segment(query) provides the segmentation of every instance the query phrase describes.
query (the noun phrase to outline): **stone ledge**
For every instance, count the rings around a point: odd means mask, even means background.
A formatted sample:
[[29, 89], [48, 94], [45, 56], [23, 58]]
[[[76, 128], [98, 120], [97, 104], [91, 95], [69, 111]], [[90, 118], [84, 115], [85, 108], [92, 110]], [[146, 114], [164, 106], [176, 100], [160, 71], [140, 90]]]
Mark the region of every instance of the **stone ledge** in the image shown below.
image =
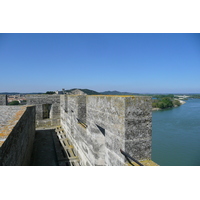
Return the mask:
[[[1, 147], [4, 142], [11, 132], [15, 126], [18, 122], [21, 117], [24, 113], [27, 107], [28, 106], [7, 106], [5, 107], [0, 107], [1, 115], [1, 121], [7, 122], [6, 123], [6, 125], [1, 125], [0, 128], [0, 140], [1, 138], [0, 147]], [[10, 116], [6, 119], [2, 117], [6, 114]]]
[[[158, 164], [151, 160], [139, 160], [139, 162], [145, 166], [160, 166]], [[135, 166], [139, 166], [137, 163], [133, 162], [130, 162]], [[124, 164], [127, 166], [133, 166], [129, 163]]]

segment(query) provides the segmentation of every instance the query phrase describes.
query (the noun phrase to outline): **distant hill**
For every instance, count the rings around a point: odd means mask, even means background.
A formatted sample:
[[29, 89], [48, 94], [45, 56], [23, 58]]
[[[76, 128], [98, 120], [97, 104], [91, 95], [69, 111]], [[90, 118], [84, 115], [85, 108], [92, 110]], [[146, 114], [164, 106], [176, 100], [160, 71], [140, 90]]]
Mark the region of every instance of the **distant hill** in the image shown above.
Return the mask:
[[70, 92], [70, 93], [75, 90], [77, 90], [77, 89], [82, 91], [88, 95], [139, 95], [139, 93], [122, 92], [116, 91], [110, 91], [100, 92], [100, 93], [93, 90], [87, 89], [83, 89], [73, 88], [75, 89], [65, 90], [66, 92]]
[[[75, 88], [68, 90], [63, 90], [68, 93], [74, 93], [72, 92], [76, 90], [80, 90], [82, 91], [88, 95], [142, 95], [138, 93], [123, 92], [115, 91], [109, 91], [99, 92], [92, 90], [88, 89], [84, 89]], [[20, 94], [45, 94], [40, 92], [37, 93], [36, 92], [34, 93], [26, 93], [10, 92], [4, 92], [0, 93], [1, 94], [13, 95]], [[59, 91], [60, 93], [61, 95], [63, 91]]]
[[137, 93], [124, 92], [114, 91], [104, 91], [106, 92], [101, 92], [101, 94], [106, 95], [140, 95]]
[[[139, 95], [139, 93], [122, 92], [116, 91], [108, 91], [102, 92], [100, 93], [93, 90], [88, 89], [77, 89], [79, 90], [80, 90], [87, 94], [88, 95]], [[71, 92], [75, 90], [78, 90], [76, 89], [78, 88], [73, 88], [75, 89], [65, 90], [67, 92]]]
[[0, 94], [11, 95], [16, 95], [21, 93], [13, 92], [4, 92], [0, 93]]
[[93, 90], [85, 89], [81, 89], [83, 92], [89, 95], [99, 95], [101, 94]]

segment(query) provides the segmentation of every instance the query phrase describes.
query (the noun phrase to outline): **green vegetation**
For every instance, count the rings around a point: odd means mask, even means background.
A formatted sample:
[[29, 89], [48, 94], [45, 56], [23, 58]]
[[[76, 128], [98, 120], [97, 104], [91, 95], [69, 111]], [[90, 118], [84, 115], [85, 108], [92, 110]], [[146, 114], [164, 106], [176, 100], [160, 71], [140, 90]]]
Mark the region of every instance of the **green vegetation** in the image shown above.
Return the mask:
[[154, 99], [155, 98], [159, 99], [166, 98], [174, 98], [174, 95], [173, 94], [163, 95], [159, 94], [161, 95], [152, 95]]
[[181, 104], [179, 100], [174, 99], [174, 95], [154, 95], [153, 98], [152, 103], [152, 107], [154, 108], [158, 108], [163, 109], [175, 107], [180, 106]]
[[93, 90], [85, 89], [79, 89], [88, 95], [96, 95], [101, 94]]
[[55, 92], [53, 91], [47, 91], [46, 94], [55, 94]]
[[173, 106], [173, 100], [172, 102], [171, 98], [167, 97], [162, 97], [164, 98], [157, 99], [153, 99], [153, 103], [152, 104], [153, 108], [161, 108], [159, 109], [172, 108]]
[[176, 107], [181, 105], [181, 104], [179, 100], [175, 100], [173, 101], [174, 107]]
[[8, 104], [9, 105], [19, 105], [19, 101], [13, 101]]
[[191, 97], [189, 98], [196, 98], [200, 99], [200, 94], [194, 94], [189, 96]]

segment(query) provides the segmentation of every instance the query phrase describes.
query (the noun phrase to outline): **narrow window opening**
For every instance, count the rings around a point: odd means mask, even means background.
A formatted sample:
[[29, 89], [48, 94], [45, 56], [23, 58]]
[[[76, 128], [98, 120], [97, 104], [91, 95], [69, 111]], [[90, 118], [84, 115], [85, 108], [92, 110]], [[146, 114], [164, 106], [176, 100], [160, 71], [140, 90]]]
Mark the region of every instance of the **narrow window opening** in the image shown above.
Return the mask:
[[50, 113], [52, 104], [44, 104], [42, 105], [43, 111], [43, 119], [47, 119], [50, 118]]

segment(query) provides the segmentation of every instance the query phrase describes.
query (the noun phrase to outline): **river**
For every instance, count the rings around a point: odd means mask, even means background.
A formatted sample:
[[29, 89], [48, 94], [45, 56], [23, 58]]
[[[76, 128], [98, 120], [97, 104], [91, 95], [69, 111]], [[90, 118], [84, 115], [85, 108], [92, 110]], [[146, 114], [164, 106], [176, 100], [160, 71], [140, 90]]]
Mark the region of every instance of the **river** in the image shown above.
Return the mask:
[[153, 111], [152, 118], [152, 160], [158, 164], [162, 166], [200, 166], [200, 99], [188, 99], [186, 103], [176, 108], [166, 110], [158, 111]]

